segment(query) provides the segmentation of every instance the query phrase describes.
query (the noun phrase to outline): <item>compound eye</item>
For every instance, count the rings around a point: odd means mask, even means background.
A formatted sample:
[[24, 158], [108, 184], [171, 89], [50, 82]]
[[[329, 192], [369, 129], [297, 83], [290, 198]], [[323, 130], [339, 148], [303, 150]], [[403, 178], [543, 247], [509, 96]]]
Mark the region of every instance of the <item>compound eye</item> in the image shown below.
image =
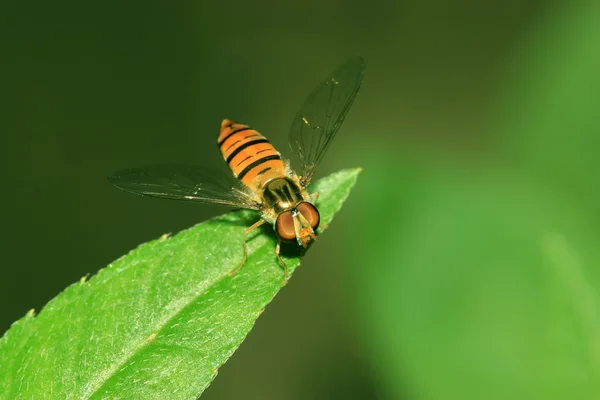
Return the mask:
[[311, 204], [307, 202], [301, 202], [296, 207], [299, 212], [304, 216], [311, 226], [314, 231], [318, 228], [320, 221], [320, 215], [316, 207]]
[[291, 211], [284, 211], [277, 217], [275, 229], [276, 233], [281, 240], [288, 241], [295, 241], [296, 237], [294, 226], [294, 219]]

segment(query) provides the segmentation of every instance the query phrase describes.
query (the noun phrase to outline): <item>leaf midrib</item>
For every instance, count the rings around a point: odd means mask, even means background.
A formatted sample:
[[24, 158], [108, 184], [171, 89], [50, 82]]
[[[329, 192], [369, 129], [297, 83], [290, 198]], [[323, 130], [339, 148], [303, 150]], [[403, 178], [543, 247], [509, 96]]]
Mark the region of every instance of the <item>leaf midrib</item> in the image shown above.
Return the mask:
[[[183, 302], [184, 305], [171, 315], [160, 321], [148, 336], [141, 340], [124, 356], [120, 362], [116, 363], [101, 374], [101, 379], [91, 379], [89, 386], [92, 391], [90, 394], [84, 393], [85, 399], [92, 399], [96, 394], [100, 393], [110, 379], [118, 375], [120, 369], [125, 365], [144, 348], [153, 343], [148, 340], [152, 335], [158, 335], [153, 339], [156, 339], [161, 331], [191, 306], [203, 295], [216, 285], [229, 277], [228, 273], [224, 273], [220, 278], [213, 281], [208, 285], [203, 288], [200, 292], [191, 296], [188, 301]], [[260, 244], [253, 249], [248, 251], [248, 258], [254, 253], [270, 244], [270, 241]], [[171, 238], [166, 239], [171, 241]]]

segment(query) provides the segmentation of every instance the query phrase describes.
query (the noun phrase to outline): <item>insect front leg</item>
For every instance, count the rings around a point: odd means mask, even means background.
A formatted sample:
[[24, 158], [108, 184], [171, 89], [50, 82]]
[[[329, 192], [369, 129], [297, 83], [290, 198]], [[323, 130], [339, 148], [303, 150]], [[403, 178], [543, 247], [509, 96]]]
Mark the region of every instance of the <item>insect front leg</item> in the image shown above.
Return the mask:
[[280, 251], [281, 243], [282, 242], [278, 241], [275, 251], [278, 260], [281, 264], [283, 266], [284, 272], [284, 278], [283, 285], [287, 285], [289, 275], [288, 271], [287, 266], [280, 256]]
[[313, 204], [316, 203], [317, 200], [319, 196], [319, 192], [316, 192], [310, 195], [311, 197], [311, 201], [312, 199]]
[[241, 269], [245, 263], [247, 258], [247, 246], [246, 235], [253, 230], [259, 227], [265, 223], [265, 221], [261, 219], [251, 226], [244, 231], [243, 236], [243, 246], [244, 252], [242, 261], [238, 267], [227, 275], [232, 276], [238, 273]]
[[[314, 192], [316, 193], [311, 194], [311, 200], [313, 204], [316, 204], [316, 202], [318, 198], [320, 193], [318, 192]], [[324, 230], [328, 228], [328, 225], [326, 224], [322, 226]], [[316, 240], [316, 237], [315, 238]]]

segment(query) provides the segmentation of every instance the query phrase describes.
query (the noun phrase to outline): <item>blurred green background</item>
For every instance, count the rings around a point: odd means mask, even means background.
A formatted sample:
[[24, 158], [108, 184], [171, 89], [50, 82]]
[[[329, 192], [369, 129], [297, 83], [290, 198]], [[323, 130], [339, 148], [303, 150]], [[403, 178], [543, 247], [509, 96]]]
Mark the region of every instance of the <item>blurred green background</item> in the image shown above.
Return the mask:
[[33, 307], [37, 310], [69, 284], [99, 269], [141, 243], [177, 231], [226, 211], [222, 207], [153, 200], [127, 194], [110, 186], [104, 177], [119, 169], [171, 161], [225, 166], [215, 145], [221, 120], [226, 117], [256, 127], [286, 154], [288, 128], [303, 99], [316, 84], [351, 55], [364, 56], [367, 67], [361, 93], [317, 175], [357, 166], [365, 168], [353, 193], [323, 238], [308, 252], [302, 267], [261, 317], [253, 331], [202, 397], [206, 399], [594, 399], [600, 398], [600, 248], [598, 239], [600, 216], [600, 3], [589, 1], [397, 1], [346, 2], [333, 0], [290, 2], [253, 1], [115, 2], [97, 3], [65, 1], [31, 3], [6, 0], [0, 7], [0, 125], [2, 174], [0, 264], [0, 332]]

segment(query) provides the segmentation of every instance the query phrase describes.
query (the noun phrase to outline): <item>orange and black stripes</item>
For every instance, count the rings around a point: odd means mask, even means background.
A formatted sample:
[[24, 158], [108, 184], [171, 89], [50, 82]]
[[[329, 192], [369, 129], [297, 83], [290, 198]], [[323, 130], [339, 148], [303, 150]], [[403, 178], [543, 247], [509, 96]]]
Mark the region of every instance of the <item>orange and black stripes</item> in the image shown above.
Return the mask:
[[281, 158], [279, 153], [266, 138], [256, 131], [245, 125], [238, 124], [225, 119], [222, 123], [218, 143], [223, 156], [237, 178], [241, 180], [245, 185], [254, 190], [260, 189], [263, 182], [274, 177], [285, 176], [285, 166]]

